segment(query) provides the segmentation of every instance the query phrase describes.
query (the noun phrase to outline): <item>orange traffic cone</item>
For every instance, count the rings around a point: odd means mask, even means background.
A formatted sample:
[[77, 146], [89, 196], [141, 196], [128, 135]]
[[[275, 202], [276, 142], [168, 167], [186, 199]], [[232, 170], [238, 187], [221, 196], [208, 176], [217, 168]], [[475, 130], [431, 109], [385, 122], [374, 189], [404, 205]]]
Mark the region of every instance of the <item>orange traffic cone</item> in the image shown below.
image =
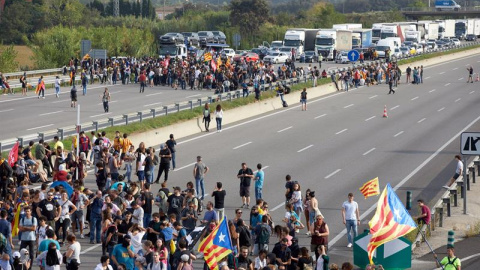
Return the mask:
[[387, 108], [385, 104], [384, 109], [383, 116], [384, 118], [388, 118], [387, 109]]

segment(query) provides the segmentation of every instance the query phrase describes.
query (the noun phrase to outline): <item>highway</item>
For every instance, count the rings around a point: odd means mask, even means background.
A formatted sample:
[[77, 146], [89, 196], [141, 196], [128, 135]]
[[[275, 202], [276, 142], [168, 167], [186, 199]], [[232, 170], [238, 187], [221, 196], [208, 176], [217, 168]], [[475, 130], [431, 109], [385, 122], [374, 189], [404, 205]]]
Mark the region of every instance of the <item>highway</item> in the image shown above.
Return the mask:
[[[367, 223], [373, 214], [376, 198], [363, 199], [358, 189], [367, 180], [378, 177], [382, 188], [388, 183], [397, 189], [398, 196], [404, 201], [406, 190], [413, 191], [413, 199], [422, 198], [430, 205], [437, 200], [443, 186], [453, 173], [455, 166], [452, 157], [459, 152], [459, 133], [466, 130], [474, 131], [480, 128], [479, 94], [478, 83], [467, 84], [465, 67], [470, 65], [477, 66], [480, 58], [477, 54], [467, 58], [459, 59], [426, 68], [422, 85], [412, 85], [400, 84], [395, 95], [388, 95], [388, 86], [384, 85], [360, 88], [347, 93], [340, 92], [308, 101], [308, 111], [302, 111], [298, 104], [223, 127], [223, 133], [197, 134], [177, 140], [177, 169], [170, 174], [168, 183], [170, 188], [177, 186], [184, 188], [187, 181], [192, 181], [192, 171], [196, 156], [201, 154], [210, 171], [206, 177], [206, 190], [212, 192], [216, 181], [222, 181], [226, 192], [226, 215], [232, 219], [235, 208], [241, 205], [238, 189], [239, 182], [236, 175], [243, 161], [252, 169], [260, 162], [265, 168], [264, 198], [269, 204], [271, 213], [276, 224], [281, 224], [284, 213], [284, 189], [285, 175], [290, 174], [294, 180], [299, 182], [303, 191], [309, 188], [316, 191], [319, 206], [330, 228], [330, 256], [332, 262], [352, 261], [351, 249], [348, 249], [340, 209], [349, 192], [353, 192], [360, 207], [361, 219], [360, 232], [368, 228]], [[82, 266], [91, 269], [98, 263], [101, 248], [82, 239]], [[300, 245], [309, 246], [309, 238], [302, 232], [298, 234]], [[87, 187], [95, 188], [94, 181], [91, 175], [86, 182]], [[382, 118], [384, 104], [388, 109], [388, 118]], [[154, 185], [152, 189], [155, 195], [160, 185]], [[248, 211], [244, 210], [244, 219], [248, 220]], [[278, 241], [272, 236], [271, 244]], [[158, 138], [160, 143], [168, 138]]]

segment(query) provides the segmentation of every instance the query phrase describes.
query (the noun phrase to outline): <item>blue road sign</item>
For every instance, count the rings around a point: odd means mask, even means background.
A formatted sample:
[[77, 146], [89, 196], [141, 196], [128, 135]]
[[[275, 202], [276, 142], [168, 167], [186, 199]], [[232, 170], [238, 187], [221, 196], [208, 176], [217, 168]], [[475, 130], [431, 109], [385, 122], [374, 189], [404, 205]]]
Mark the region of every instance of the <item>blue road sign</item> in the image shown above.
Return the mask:
[[348, 60], [351, 62], [356, 62], [359, 58], [360, 55], [358, 51], [354, 50], [352, 50], [348, 52]]

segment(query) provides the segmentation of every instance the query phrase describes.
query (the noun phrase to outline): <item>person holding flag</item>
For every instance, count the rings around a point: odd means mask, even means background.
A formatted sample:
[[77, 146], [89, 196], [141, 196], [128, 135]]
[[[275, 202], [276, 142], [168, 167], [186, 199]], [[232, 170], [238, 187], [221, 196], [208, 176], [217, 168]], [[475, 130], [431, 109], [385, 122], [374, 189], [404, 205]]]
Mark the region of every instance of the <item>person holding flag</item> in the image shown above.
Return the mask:
[[38, 81], [38, 86], [37, 84], [36, 92], [34, 93], [38, 94], [38, 98], [39, 100], [41, 95], [44, 100], [45, 96], [45, 92], [44, 94], [45, 88], [45, 83], [43, 79], [43, 76], [41, 76]]
[[198, 251], [204, 253], [204, 259], [210, 270], [220, 270], [219, 263], [220, 261], [231, 253], [233, 249], [232, 243], [230, 238], [230, 234], [227, 222], [227, 217], [225, 216], [221, 221], [210, 234], [203, 239], [199, 245]]

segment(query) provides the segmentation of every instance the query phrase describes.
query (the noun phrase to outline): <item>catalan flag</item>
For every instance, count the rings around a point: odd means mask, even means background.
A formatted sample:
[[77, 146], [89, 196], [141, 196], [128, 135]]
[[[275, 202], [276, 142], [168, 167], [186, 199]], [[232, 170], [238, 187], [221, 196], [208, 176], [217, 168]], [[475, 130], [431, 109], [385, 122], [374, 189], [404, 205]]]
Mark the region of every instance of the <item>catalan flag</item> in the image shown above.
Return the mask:
[[366, 199], [371, 196], [378, 195], [380, 194], [379, 184], [378, 177], [368, 181], [360, 188], [359, 189]]
[[233, 247], [231, 241], [227, 221], [226, 217], [225, 215], [219, 224], [208, 236], [203, 239], [199, 246], [198, 251], [204, 253], [204, 259], [208, 266], [210, 270], [219, 270], [218, 263], [220, 261], [232, 252]]
[[373, 264], [372, 256], [377, 247], [385, 243], [400, 237], [414, 230], [417, 226], [407, 211], [391, 186], [388, 183], [381, 195], [377, 204], [377, 209], [375, 214], [369, 223], [370, 229], [370, 233], [372, 236], [367, 247], [368, 256], [371, 264]]

